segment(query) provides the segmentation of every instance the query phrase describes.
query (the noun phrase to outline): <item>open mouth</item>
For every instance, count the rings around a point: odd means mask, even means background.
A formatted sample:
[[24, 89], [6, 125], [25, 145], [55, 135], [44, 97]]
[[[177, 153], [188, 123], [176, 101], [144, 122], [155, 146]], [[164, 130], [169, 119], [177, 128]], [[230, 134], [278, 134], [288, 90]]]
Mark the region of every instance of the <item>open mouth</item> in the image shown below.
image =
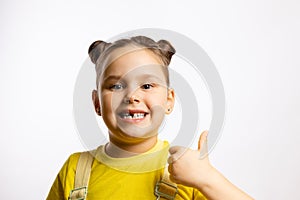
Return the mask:
[[148, 113], [141, 111], [127, 111], [119, 113], [119, 116], [123, 119], [137, 119], [135, 120], [140, 119], [144, 119]]

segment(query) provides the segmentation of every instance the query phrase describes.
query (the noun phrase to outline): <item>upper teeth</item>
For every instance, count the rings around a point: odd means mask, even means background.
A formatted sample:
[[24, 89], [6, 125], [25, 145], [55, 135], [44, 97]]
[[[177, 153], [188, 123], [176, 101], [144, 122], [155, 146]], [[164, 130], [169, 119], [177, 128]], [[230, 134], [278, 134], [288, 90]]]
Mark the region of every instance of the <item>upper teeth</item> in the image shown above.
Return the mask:
[[122, 118], [127, 119], [139, 119], [144, 118], [145, 114], [143, 113], [136, 113], [132, 114], [128, 113], [123, 113], [121, 116]]

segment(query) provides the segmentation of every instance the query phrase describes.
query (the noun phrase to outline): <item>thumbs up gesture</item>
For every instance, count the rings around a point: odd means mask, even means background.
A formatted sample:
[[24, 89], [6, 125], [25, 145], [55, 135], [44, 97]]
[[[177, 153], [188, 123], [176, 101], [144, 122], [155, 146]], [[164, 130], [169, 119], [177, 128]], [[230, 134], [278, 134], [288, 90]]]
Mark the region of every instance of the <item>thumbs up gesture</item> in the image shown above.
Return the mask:
[[198, 142], [198, 150], [192, 150], [184, 147], [176, 146], [169, 148], [170, 157], [168, 159], [169, 167], [168, 165], [168, 170], [170, 174], [170, 178], [173, 182], [196, 188], [201, 188], [210, 177], [210, 172], [214, 170], [210, 163], [208, 158], [207, 143], [207, 139], [208, 131], [204, 131], [201, 135]]
[[254, 199], [234, 185], [228, 180], [217, 170], [211, 165], [208, 158], [207, 143], [207, 136], [208, 132], [204, 131], [201, 135], [199, 139], [198, 146], [198, 150], [192, 150], [187, 148], [176, 146], [169, 148], [170, 156], [168, 159], [169, 167], [168, 165], [168, 170], [170, 174], [170, 180], [176, 183], [196, 188], [204, 194], [206, 198], [213, 200], [221, 199], [224, 200], [252, 200]]

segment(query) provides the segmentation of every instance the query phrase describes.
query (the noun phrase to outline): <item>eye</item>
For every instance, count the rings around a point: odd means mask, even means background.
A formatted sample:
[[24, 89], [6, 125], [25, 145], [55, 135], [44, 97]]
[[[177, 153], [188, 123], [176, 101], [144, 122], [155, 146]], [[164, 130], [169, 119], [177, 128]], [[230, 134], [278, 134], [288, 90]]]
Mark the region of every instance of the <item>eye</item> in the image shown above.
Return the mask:
[[124, 89], [125, 86], [121, 84], [114, 84], [110, 86], [109, 89], [114, 90], [119, 90]]
[[153, 84], [144, 84], [140, 87], [143, 89], [148, 90], [154, 87]]

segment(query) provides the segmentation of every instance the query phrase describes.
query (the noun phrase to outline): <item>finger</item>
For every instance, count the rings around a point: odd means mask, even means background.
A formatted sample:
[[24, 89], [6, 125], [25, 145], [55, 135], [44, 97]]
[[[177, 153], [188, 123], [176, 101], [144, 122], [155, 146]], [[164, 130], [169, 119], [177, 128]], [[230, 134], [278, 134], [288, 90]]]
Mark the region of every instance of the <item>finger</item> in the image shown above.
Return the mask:
[[168, 164], [172, 164], [176, 162], [180, 157], [182, 154], [179, 154], [177, 151], [177, 153], [171, 156], [169, 156], [168, 161], [167, 159]]
[[172, 173], [172, 164], [169, 164], [168, 167], [168, 171], [171, 175]]
[[178, 146], [174, 146], [169, 148], [169, 152], [171, 155], [174, 154], [179, 151], [182, 147]]
[[205, 144], [207, 140], [208, 131], [206, 130], [207, 131], [203, 131], [200, 136], [198, 142], [198, 151], [200, 151], [203, 146], [204, 142]]
[[168, 164], [172, 164], [175, 160], [174, 160], [173, 156], [169, 156], [169, 157], [167, 161]]
[[182, 154], [183, 156], [186, 151], [188, 149], [180, 146], [173, 146], [175, 147], [171, 147], [169, 150], [170, 154], [169, 160], [168, 158], [168, 163], [173, 163], [177, 161], [177, 160], [181, 158]]
[[177, 183], [177, 181], [174, 176], [170, 174], [169, 177], [170, 181], [174, 182], [172, 183]]

